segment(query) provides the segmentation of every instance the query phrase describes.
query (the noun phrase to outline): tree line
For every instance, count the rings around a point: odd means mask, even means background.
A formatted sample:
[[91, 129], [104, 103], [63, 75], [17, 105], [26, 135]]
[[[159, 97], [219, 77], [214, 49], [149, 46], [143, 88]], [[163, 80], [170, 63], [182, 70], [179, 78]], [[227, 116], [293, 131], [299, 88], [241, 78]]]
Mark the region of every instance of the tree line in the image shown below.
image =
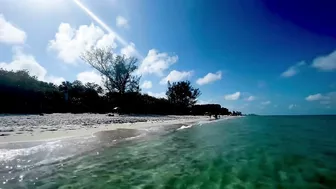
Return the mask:
[[27, 113], [31, 114], [40, 113], [63, 113], [67, 112], [76, 113], [104, 113], [118, 111], [119, 113], [132, 114], [156, 114], [165, 115], [169, 114], [190, 115], [202, 115], [206, 114], [219, 115], [241, 115], [241, 112], [230, 112], [227, 108], [223, 108], [218, 104], [196, 105], [197, 99], [201, 94], [200, 90], [193, 87], [189, 81], [184, 81], [168, 83], [166, 94], [167, 98], [156, 98], [146, 94], [142, 94], [139, 86], [140, 76], [135, 75], [137, 59], [133, 57], [127, 57], [113, 54], [109, 48], [104, 48], [100, 49], [91, 49], [80, 56], [84, 62], [89, 64], [101, 74], [104, 87], [94, 83], [83, 83], [77, 80], [72, 82], [66, 81], [59, 85], [38, 80], [36, 76], [31, 76], [28, 71], [24, 70], [16, 71], [9, 71], [0, 69], [0, 113]]

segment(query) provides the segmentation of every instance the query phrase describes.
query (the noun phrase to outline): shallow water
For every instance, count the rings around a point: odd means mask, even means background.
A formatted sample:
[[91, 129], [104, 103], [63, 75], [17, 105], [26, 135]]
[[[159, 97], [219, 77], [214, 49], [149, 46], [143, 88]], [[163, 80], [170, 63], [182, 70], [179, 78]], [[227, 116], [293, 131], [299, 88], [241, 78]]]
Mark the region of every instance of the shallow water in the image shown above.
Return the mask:
[[196, 125], [192, 127], [185, 126], [178, 130], [176, 126], [168, 130], [163, 129], [153, 133], [138, 133], [132, 136], [141, 136], [130, 140], [119, 141], [112, 137], [100, 137], [35, 144], [28, 146], [9, 145], [3, 146], [0, 152], [0, 177], [1, 181], [0, 188], [148, 188], [207, 188], [211, 189], [224, 188], [336, 188], [336, 116], [266, 116], [264, 117], [248, 117]]

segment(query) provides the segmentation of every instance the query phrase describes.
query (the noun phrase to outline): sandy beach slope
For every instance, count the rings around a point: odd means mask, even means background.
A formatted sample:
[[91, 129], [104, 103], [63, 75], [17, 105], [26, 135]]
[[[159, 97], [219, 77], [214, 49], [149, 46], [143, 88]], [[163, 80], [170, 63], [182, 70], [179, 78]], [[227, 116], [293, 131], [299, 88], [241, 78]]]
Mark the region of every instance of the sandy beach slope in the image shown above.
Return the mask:
[[53, 140], [56, 139], [83, 136], [88, 136], [98, 132], [119, 129], [146, 129], [161, 126], [177, 124], [189, 125], [198, 122], [209, 120], [209, 117], [203, 116], [175, 116], [171, 115], [167, 116], [111, 116], [107, 116], [107, 114], [47, 114], [43, 116], [35, 115], [12, 115], [0, 116], [0, 143], [24, 142], [33, 141]]

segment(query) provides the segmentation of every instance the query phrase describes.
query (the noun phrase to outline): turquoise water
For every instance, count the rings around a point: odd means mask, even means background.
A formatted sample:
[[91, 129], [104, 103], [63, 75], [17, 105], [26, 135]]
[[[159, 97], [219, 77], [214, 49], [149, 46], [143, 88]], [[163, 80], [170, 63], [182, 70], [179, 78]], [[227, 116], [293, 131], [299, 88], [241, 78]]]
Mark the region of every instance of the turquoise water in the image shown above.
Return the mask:
[[100, 140], [90, 138], [68, 141], [58, 141], [51, 143], [33, 144], [26, 146], [3, 146], [1, 152], [7, 156], [0, 156], [1, 160], [0, 177], [1, 181], [0, 188], [135, 188], [182, 188], [207, 188], [211, 189], [224, 188], [336, 188], [336, 116], [259, 116], [227, 120], [206, 124], [201, 124], [181, 130], [174, 129], [145, 134], [141, 133], [140, 137], [122, 141], [111, 141], [108, 137]]

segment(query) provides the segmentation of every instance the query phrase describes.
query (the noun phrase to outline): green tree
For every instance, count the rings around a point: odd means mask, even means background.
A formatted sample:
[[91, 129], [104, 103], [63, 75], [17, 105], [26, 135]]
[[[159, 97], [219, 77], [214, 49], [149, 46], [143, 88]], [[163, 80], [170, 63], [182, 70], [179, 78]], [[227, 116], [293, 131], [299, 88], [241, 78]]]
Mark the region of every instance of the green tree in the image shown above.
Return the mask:
[[93, 48], [83, 53], [81, 57], [83, 61], [87, 63], [97, 70], [103, 77], [104, 82], [104, 86], [111, 92], [117, 92], [121, 94], [128, 92], [139, 92], [140, 90], [139, 86], [140, 76], [135, 75], [135, 71], [137, 68], [136, 64], [138, 60], [134, 57], [127, 57], [113, 54], [111, 48]]
[[166, 93], [169, 102], [178, 106], [182, 108], [189, 108], [193, 106], [197, 101], [197, 99], [201, 94], [200, 90], [197, 88], [193, 88], [190, 82], [188, 81], [183, 81], [179, 82], [173, 82], [172, 85], [169, 81], [168, 84], [168, 89]]
[[57, 86], [55, 84], [39, 81], [36, 76], [32, 76], [27, 70], [13, 71], [8, 71], [0, 68], [0, 113], [43, 113], [66, 112], [78, 113], [85, 112], [97, 112], [102, 113], [111, 112], [115, 106], [121, 107], [120, 113], [127, 113], [162, 114], [185, 114], [204, 115], [206, 112], [237, 115], [242, 115], [242, 113], [237, 111], [231, 112], [227, 109], [222, 107], [218, 104], [198, 105], [194, 105], [197, 98], [200, 94], [199, 90], [192, 87], [188, 81], [181, 82], [170, 84], [169, 82], [167, 93], [168, 98], [157, 98], [144, 94], [127, 91], [123, 94], [116, 92], [104, 92], [100, 85], [89, 83], [84, 84], [79, 81], [64, 81], [61, 85]]
[[87, 91], [91, 91], [96, 92], [101, 95], [103, 92], [103, 90], [101, 86], [95, 83], [91, 83], [89, 82], [85, 84], [85, 87]]

